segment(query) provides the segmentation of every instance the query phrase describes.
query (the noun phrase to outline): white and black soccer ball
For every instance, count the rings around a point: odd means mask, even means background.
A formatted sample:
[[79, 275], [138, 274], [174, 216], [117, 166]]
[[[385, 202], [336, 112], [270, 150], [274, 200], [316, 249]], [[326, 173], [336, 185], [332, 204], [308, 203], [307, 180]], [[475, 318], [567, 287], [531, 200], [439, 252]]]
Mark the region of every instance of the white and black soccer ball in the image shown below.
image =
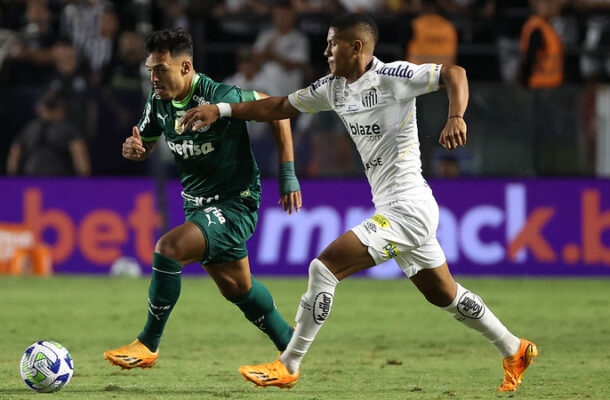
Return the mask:
[[68, 384], [73, 374], [73, 361], [68, 349], [59, 343], [52, 341], [43, 340], [34, 343], [27, 348], [22, 357], [20, 365], [20, 372], [23, 380], [29, 388], [37, 392], [46, 393], [56, 392]]

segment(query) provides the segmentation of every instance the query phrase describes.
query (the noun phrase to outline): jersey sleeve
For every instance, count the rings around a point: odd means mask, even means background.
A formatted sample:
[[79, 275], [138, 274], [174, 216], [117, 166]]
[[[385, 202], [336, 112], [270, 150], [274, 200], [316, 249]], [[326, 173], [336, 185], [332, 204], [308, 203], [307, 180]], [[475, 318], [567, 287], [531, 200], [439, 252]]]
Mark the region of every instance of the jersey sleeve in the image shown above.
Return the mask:
[[140, 132], [141, 137], [143, 142], [153, 142], [159, 140], [162, 133], [161, 127], [155, 123], [153, 118], [154, 110], [154, 91], [151, 91], [144, 107], [143, 113], [138, 124], [138, 128]]
[[289, 95], [288, 99], [292, 106], [301, 112], [306, 113], [313, 113], [332, 110], [332, 104], [330, 100], [331, 96], [330, 86], [334, 78], [329, 75], [311, 84], [309, 87], [301, 89]]
[[394, 92], [399, 99], [410, 99], [428, 93], [439, 90], [440, 72], [442, 65], [429, 63], [425, 64], [414, 64], [407, 62], [401, 61], [386, 65], [398, 71], [406, 71], [406, 79], [402, 78], [393, 78], [388, 79], [394, 87]]

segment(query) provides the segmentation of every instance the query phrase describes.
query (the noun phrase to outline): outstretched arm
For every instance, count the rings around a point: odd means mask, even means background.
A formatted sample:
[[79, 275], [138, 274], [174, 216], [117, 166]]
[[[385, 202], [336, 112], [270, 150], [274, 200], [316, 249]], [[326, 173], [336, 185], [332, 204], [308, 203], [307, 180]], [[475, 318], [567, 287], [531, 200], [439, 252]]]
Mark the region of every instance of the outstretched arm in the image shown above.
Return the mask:
[[[302, 200], [299, 182], [296, 176], [294, 166], [294, 150], [290, 119], [283, 119], [269, 121], [276, 145], [278, 150], [279, 160], [279, 179], [280, 199], [278, 203], [282, 205], [283, 210], [290, 214], [294, 211], [299, 212], [302, 205]], [[258, 92], [261, 99], [269, 97], [264, 93]]]
[[466, 110], [469, 98], [469, 90], [466, 72], [462, 67], [455, 65], [443, 65], [441, 71], [442, 86], [446, 88], [449, 101], [449, 106], [447, 122], [440, 135], [439, 142], [442, 146], [449, 150], [453, 150], [460, 146], [464, 146], [467, 141], [467, 127], [463, 117]]
[[221, 117], [232, 117], [246, 120], [263, 122], [267, 121], [287, 119], [298, 115], [300, 112], [290, 104], [287, 97], [281, 97], [269, 97], [261, 100], [230, 104], [226, 103], [220, 103], [217, 105], [201, 105], [187, 111], [180, 121], [184, 129], [192, 129], [196, 130], [204, 126], [212, 123]]

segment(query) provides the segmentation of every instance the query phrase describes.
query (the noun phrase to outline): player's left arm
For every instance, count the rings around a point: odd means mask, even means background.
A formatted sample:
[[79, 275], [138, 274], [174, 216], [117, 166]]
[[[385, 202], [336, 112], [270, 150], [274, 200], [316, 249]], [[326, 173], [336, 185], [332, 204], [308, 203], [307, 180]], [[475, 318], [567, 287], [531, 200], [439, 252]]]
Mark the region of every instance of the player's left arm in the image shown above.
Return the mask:
[[440, 72], [441, 86], [446, 87], [449, 102], [448, 115], [446, 124], [440, 133], [439, 143], [448, 150], [453, 150], [460, 146], [464, 146], [467, 141], [467, 126], [463, 118], [466, 110], [469, 98], [469, 90], [468, 81], [465, 69], [457, 65], [443, 64]]
[[[290, 118], [281, 120], [273, 120], [269, 122], [278, 151], [279, 159], [279, 174], [280, 196], [279, 204], [281, 204], [284, 210], [290, 214], [294, 211], [299, 212], [302, 205], [302, 199], [299, 182], [296, 176], [294, 165], [294, 149]], [[255, 92], [260, 99], [269, 97], [267, 94], [260, 92]]]

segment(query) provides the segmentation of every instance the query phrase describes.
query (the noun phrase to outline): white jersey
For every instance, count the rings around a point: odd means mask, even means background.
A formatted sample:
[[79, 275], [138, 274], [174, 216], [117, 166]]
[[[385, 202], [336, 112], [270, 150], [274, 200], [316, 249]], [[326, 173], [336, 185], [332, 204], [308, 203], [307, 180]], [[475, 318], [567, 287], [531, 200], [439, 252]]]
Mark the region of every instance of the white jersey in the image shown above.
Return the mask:
[[339, 116], [356, 145], [363, 162], [367, 178], [371, 187], [374, 206], [378, 207], [402, 200], [416, 200], [429, 198], [432, 194], [431, 190], [422, 175], [420, 148], [416, 117], [416, 96], [438, 90], [441, 65], [433, 64], [416, 65], [405, 61], [399, 61], [386, 64], [374, 57], [371, 68], [355, 82], [348, 84], [345, 78], [328, 75], [318, 80], [307, 87], [289, 95], [289, 101], [298, 110], [305, 113], [334, 110]]

